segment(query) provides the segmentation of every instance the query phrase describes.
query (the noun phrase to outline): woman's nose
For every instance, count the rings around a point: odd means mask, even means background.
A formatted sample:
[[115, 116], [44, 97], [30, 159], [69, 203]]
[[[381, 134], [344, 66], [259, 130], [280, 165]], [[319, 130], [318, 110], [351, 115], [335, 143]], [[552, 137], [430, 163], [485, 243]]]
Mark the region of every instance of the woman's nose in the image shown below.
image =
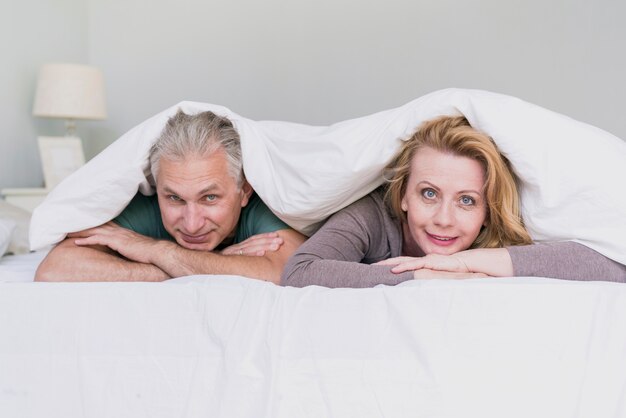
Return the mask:
[[454, 209], [451, 204], [443, 203], [439, 205], [433, 217], [433, 220], [436, 225], [443, 226], [449, 226], [453, 225], [455, 220], [454, 213]]

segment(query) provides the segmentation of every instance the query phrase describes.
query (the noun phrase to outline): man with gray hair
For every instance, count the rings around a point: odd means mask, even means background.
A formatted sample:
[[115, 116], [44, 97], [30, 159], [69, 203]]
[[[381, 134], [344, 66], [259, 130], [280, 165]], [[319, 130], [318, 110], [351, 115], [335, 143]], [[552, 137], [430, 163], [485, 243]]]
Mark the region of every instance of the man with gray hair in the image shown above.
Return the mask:
[[244, 176], [239, 135], [230, 120], [210, 112], [188, 115], [180, 111], [171, 118], [150, 151], [151, 171], [156, 184], [156, 196], [136, 195], [123, 212], [112, 222], [70, 235], [53, 249], [39, 266], [35, 279], [39, 281], [159, 281], [192, 274], [229, 274], [240, 275], [279, 283], [281, 272], [288, 258], [304, 240], [304, 236], [291, 229], [274, 215], [254, 192]]

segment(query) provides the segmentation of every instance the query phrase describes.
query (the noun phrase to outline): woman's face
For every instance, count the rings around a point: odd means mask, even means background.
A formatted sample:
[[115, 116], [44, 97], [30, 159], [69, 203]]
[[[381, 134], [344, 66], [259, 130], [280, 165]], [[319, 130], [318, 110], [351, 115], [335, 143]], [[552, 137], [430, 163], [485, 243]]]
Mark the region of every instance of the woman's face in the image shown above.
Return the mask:
[[482, 226], [486, 224], [487, 205], [483, 191], [485, 176], [481, 163], [469, 158], [441, 152], [428, 147], [423, 147], [417, 151], [412, 160], [410, 173], [405, 194], [402, 199], [402, 210], [406, 212], [407, 220], [403, 227], [403, 249], [406, 255], [412, 255], [433, 254], [449, 255], [469, 248], [478, 236]]

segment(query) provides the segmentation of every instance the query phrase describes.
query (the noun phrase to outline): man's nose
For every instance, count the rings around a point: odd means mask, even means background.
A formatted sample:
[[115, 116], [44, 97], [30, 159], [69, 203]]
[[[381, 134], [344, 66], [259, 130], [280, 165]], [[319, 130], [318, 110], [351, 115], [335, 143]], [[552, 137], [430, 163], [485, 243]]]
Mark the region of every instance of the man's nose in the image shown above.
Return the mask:
[[193, 204], [187, 204], [183, 216], [184, 216], [183, 223], [186, 231], [185, 232], [189, 234], [194, 234], [201, 231], [204, 225], [204, 218], [200, 209], [197, 205]]

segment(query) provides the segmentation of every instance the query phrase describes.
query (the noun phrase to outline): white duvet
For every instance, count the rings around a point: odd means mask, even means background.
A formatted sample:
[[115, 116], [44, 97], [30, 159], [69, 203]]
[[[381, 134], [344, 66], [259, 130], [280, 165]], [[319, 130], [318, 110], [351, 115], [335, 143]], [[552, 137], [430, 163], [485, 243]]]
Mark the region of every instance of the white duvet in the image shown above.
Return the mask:
[[210, 110], [232, 119], [241, 135], [245, 174], [255, 190], [276, 214], [296, 229], [309, 233], [326, 217], [376, 188], [381, 182], [381, 169], [408, 135], [423, 121], [444, 114], [464, 114], [473, 126], [492, 136], [503, 153], [509, 158], [522, 181], [523, 216], [533, 239], [537, 241], [575, 240], [622, 264], [626, 264], [626, 143], [607, 132], [515, 98], [483, 91], [448, 89], [426, 95], [398, 108], [328, 126], [317, 127], [286, 122], [250, 120], [223, 107], [209, 104], [184, 102], [170, 108], [135, 127], [59, 185], [34, 212], [30, 229], [31, 248], [36, 249], [60, 241], [67, 233], [98, 225], [115, 217], [126, 205], [139, 188], [145, 193], [152, 193], [149, 182], [148, 151], [169, 117], [180, 108], [187, 112]]

